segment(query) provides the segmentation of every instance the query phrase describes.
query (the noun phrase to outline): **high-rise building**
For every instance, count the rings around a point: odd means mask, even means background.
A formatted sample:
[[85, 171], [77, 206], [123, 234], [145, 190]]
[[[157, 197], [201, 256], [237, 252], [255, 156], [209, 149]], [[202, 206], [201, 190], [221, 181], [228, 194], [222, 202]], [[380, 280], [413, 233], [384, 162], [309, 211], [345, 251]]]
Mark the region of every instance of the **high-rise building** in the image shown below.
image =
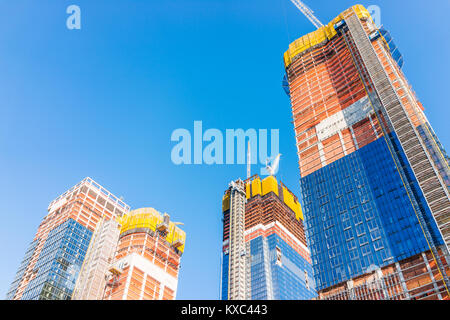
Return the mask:
[[232, 182], [226, 191], [222, 201], [223, 221], [222, 278], [221, 289], [221, 299], [226, 300], [301, 300], [313, 299], [316, 295], [309, 251], [306, 244], [302, 221], [303, 217], [300, 204], [296, 196], [285, 186], [274, 177], [270, 176], [262, 180], [257, 175], [245, 181], [239, 180]]
[[99, 223], [102, 219], [111, 220], [126, 214], [129, 210], [129, 206], [91, 179], [87, 178], [51, 202], [48, 208], [48, 213], [44, 218], [39, 227], [36, 236], [28, 248], [14, 280], [7, 294], [7, 299], [21, 300], [66, 300], [71, 299], [75, 285], [87, 251], [93, 233]]
[[450, 225], [449, 174], [448, 157], [425, 116], [423, 106], [418, 100], [402, 71], [403, 59], [389, 32], [376, 26], [367, 10], [359, 5], [346, 10], [328, 24], [292, 43], [284, 56], [286, 72], [287, 91], [290, 95], [299, 160], [305, 224], [314, 272], [316, 287], [321, 299], [449, 299], [449, 259]]
[[223, 281], [227, 282], [223, 287], [223, 296], [230, 300], [246, 300], [246, 274], [245, 241], [245, 209], [246, 202], [245, 183], [241, 180], [230, 182], [230, 187], [227, 191], [224, 201], [224, 241], [228, 240], [228, 245], [225, 252], [224, 259], [224, 264]]
[[181, 255], [184, 251], [186, 235], [184, 231], [179, 228], [177, 223], [171, 222], [168, 214], [162, 214], [152, 208], [142, 208], [130, 212], [122, 217], [119, 221], [121, 225], [116, 252], [114, 260], [106, 274], [107, 278], [104, 297], [105, 300], [174, 300], [176, 296]]
[[181, 255], [184, 251], [186, 233], [177, 226], [181, 223], [171, 222], [169, 215], [160, 213], [152, 208], [144, 208], [129, 212], [129, 206], [102, 187], [90, 178], [88, 177], [49, 204], [48, 214], [43, 220], [33, 241], [28, 249], [7, 295], [7, 299], [24, 300], [145, 300], [156, 299], [173, 300], [176, 295]]

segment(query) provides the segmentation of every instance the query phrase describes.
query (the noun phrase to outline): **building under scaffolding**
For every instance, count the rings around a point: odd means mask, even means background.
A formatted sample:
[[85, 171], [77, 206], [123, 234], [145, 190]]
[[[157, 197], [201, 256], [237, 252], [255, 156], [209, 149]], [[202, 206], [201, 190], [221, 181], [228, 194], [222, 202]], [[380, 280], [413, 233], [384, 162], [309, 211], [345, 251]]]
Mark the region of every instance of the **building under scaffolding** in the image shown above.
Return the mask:
[[367, 10], [359, 5], [346, 10], [328, 24], [292, 43], [284, 56], [286, 71], [285, 89], [291, 100], [300, 168], [307, 237], [311, 252], [317, 288], [321, 299], [449, 299], [449, 264], [448, 249], [450, 242], [450, 211], [448, 158], [425, 116], [423, 106], [418, 100], [401, 69], [404, 60], [386, 29], [378, 29]]
[[21, 265], [7, 295], [7, 299], [18, 300], [68, 300], [72, 297], [74, 288], [84, 261], [87, 250], [93, 234], [101, 221], [115, 219], [127, 213], [130, 208], [123, 201], [90, 178], [86, 178], [52, 201], [48, 207], [48, 213], [42, 220], [34, 239], [26, 253]]
[[109, 300], [174, 300], [176, 296], [181, 258], [184, 251], [186, 236], [185, 232], [178, 227], [176, 223], [172, 222], [167, 214], [163, 215], [153, 208], [141, 208], [130, 212], [119, 220], [121, 226], [118, 244], [114, 259], [106, 274], [107, 278], [104, 299]]
[[223, 235], [221, 296], [223, 300], [308, 300], [316, 296], [309, 251], [307, 247], [302, 221], [303, 217], [300, 204], [292, 192], [274, 177], [270, 176], [262, 180], [259, 176], [254, 176], [244, 181], [240, 180], [233, 182], [225, 193], [222, 206], [224, 228]]
[[152, 208], [143, 208], [129, 212], [129, 206], [91, 179], [88, 177], [56, 199], [49, 206], [47, 215], [43, 220], [33, 241], [29, 247], [7, 294], [7, 299], [24, 300], [151, 300], [175, 300], [178, 283], [178, 276], [181, 257], [184, 251], [186, 236], [185, 232], [179, 228], [180, 223], [171, 222], [168, 214], [163, 215]]

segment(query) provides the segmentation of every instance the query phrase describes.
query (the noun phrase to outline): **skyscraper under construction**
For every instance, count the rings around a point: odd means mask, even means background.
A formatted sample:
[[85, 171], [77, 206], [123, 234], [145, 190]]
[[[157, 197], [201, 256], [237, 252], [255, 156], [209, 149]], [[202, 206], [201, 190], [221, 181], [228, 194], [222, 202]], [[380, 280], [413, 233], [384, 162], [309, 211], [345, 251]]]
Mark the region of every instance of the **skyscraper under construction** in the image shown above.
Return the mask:
[[47, 214], [44, 218], [39, 227], [36, 235], [29, 247], [7, 294], [7, 299], [22, 300], [67, 300], [71, 298], [93, 234], [100, 222], [104, 220], [111, 220], [120, 217], [129, 211], [129, 206], [90, 178], [86, 178], [50, 203]]
[[303, 217], [300, 204], [291, 191], [274, 177], [270, 176], [262, 180], [259, 176], [255, 176], [245, 181], [238, 180], [231, 183], [223, 198], [223, 236], [221, 296], [223, 300], [309, 300], [316, 296], [309, 251], [306, 245], [306, 241], [302, 223]]
[[179, 266], [185, 243], [186, 234], [178, 227], [178, 223], [171, 222], [167, 214], [162, 215], [152, 207], [129, 211], [129, 206], [90, 178], [86, 178], [78, 184], [50, 203], [47, 214], [40, 225], [37, 234], [29, 247], [7, 294], [7, 299], [25, 300], [173, 300], [176, 296]]
[[184, 251], [186, 233], [178, 227], [176, 223], [172, 222], [167, 214], [162, 214], [152, 208], [141, 208], [130, 212], [119, 220], [121, 226], [116, 253], [110, 268], [106, 274], [107, 280], [103, 299], [108, 300], [175, 300], [178, 284], [178, 276], [181, 258]]
[[359, 5], [346, 10], [328, 24], [292, 43], [284, 56], [286, 72], [287, 91], [290, 96], [299, 161], [307, 238], [310, 247], [316, 287], [320, 299], [449, 299], [449, 273], [450, 214], [448, 157], [424, 114], [424, 110], [402, 71], [403, 60], [388, 31], [376, 26], [367, 10]]

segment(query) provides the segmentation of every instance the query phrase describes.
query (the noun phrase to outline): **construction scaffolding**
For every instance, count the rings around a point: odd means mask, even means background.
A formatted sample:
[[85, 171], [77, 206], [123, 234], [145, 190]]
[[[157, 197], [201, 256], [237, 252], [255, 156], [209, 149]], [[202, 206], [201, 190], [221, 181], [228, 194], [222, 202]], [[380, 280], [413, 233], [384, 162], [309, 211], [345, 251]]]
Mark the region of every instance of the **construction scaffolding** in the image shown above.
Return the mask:
[[246, 300], [246, 286], [245, 288], [246, 270], [245, 257], [246, 253], [244, 232], [245, 230], [245, 208], [246, 200], [245, 185], [242, 180], [238, 180], [238, 181], [230, 183], [230, 216], [229, 259], [228, 282], [228, 300]]
[[[362, 276], [329, 288], [319, 293], [319, 300], [448, 300], [449, 296], [444, 283], [437, 267], [433, 260], [431, 252], [427, 252], [383, 268], [374, 267], [371, 271]], [[447, 258], [440, 256], [440, 258], [447, 266], [447, 273], [450, 273]]]
[[[384, 67], [383, 63], [388, 64], [388, 57], [382, 55], [382, 50], [379, 50], [378, 56], [362, 23], [354, 14], [345, 19], [348, 26], [348, 32], [351, 38], [345, 38], [352, 54], [354, 62], [362, 76], [367, 75], [365, 84], [366, 88], [377, 94], [369, 95], [375, 114], [381, 113], [387, 121], [380, 121], [384, 136], [396, 165], [420, 225], [431, 251], [436, 258], [438, 254], [435, 243], [419, 205], [416, 201], [414, 194], [403, 168], [400, 158], [396, 153], [392, 141], [392, 137], [387, 133], [394, 131], [401, 144], [403, 151], [406, 156], [444, 239], [450, 239], [447, 233], [448, 229], [438, 218], [444, 217], [446, 222], [450, 215], [450, 200], [448, 190], [429, 155], [427, 147], [423, 143], [416, 128], [417, 122], [421, 123], [420, 116], [416, 114], [417, 106], [409, 106], [413, 103], [412, 97], [407, 95], [406, 88], [396, 91], [390, 79], [400, 81], [400, 77], [394, 74], [389, 78], [386, 70], [395, 70], [393, 65]], [[448, 288], [450, 283], [440, 259], [435, 258], [438, 268], [444, 279], [444, 284]], [[402, 101], [398, 92], [402, 92], [404, 96]], [[349, 44], [350, 40], [354, 43], [353, 49]], [[446, 242], [446, 251], [450, 243]]]
[[185, 232], [176, 226], [182, 223], [170, 221], [169, 214], [162, 214], [153, 208], [142, 208], [131, 211], [120, 219], [121, 225], [117, 248], [113, 262], [108, 269], [105, 289], [104, 300], [173, 300], [176, 296], [180, 263], [184, 248], [186, 236]]
[[111, 219], [112, 220], [102, 220], [92, 237], [90, 244], [73, 293], [72, 300], [102, 300], [106, 283], [106, 275], [114, 258], [114, 256], [119, 236], [119, 229], [120, 225], [115, 220]]
[[186, 234], [183, 230], [179, 228], [177, 223], [170, 221], [170, 217], [167, 213], [163, 215], [153, 208], [139, 208], [141, 209], [134, 210], [129, 214], [123, 216], [119, 221], [122, 226], [120, 231], [121, 235], [125, 234], [128, 232], [135, 232], [136, 229], [149, 230], [156, 232], [171, 246], [175, 247], [180, 253], [184, 252], [186, 238]]

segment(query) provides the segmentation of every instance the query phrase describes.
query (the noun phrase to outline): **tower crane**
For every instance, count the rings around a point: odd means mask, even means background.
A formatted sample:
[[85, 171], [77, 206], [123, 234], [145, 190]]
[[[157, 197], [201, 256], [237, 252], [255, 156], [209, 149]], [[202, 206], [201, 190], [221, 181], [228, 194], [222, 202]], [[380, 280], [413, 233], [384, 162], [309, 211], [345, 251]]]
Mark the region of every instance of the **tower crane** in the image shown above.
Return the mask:
[[248, 141], [247, 154], [247, 179], [250, 179], [251, 175], [251, 154], [250, 145], [250, 141]]
[[301, 1], [299, 0], [291, 0], [292, 3], [306, 16], [315, 27], [319, 29], [320, 28], [324, 26], [320, 21], [314, 14], [314, 11]]

